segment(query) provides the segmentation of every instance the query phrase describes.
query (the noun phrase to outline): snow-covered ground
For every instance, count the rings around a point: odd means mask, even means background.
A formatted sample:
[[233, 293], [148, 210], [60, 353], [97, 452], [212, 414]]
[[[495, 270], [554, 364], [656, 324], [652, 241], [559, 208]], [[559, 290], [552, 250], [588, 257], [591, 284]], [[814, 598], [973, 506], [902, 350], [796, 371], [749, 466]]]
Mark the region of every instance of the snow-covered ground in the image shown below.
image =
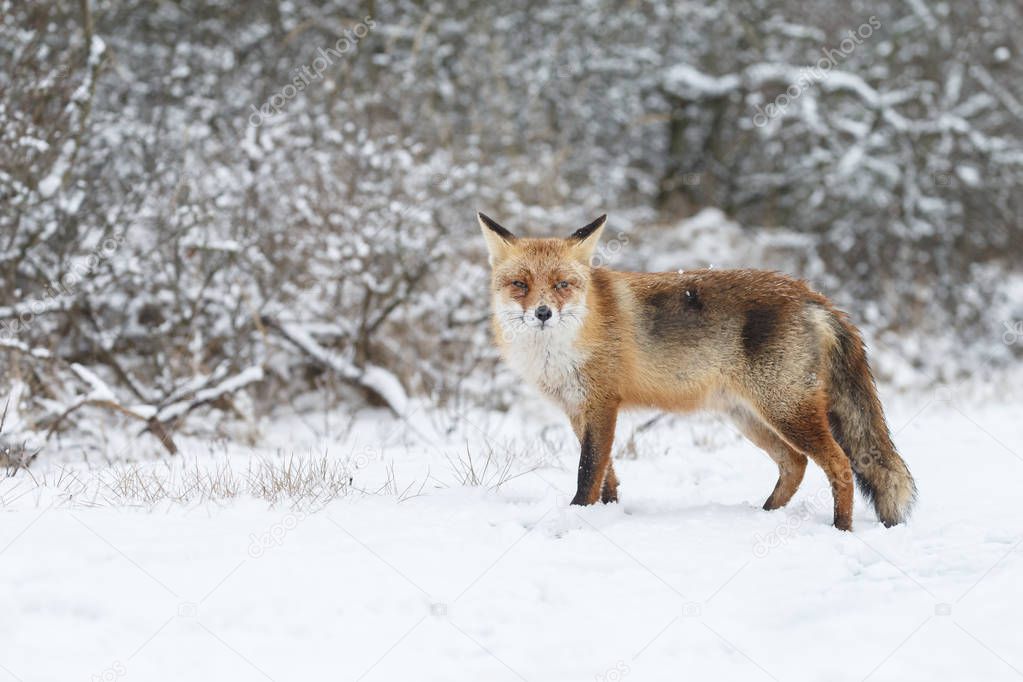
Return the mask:
[[[412, 414], [409, 428], [378, 417], [341, 431], [342, 420], [294, 420], [269, 430], [259, 457], [324, 457], [347, 464], [354, 490], [313, 512], [247, 497], [200, 503], [115, 504], [118, 495], [94, 480], [112, 470], [52, 458], [32, 470], [38, 486], [24, 472], [0, 484], [0, 680], [487, 680], [1013, 680], [1023, 676], [1023, 545], [1023, 425], [1019, 398], [971, 400], [954, 393], [886, 397], [897, 443], [917, 478], [922, 497], [909, 525], [885, 530], [858, 497], [852, 534], [832, 529], [830, 496], [823, 475], [813, 466], [791, 506], [771, 513], [759, 509], [775, 482], [774, 464], [725, 425], [709, 417], [669, 418], [636, 433], [651, 415], [630, 415], [619, 430], [617, 470], [622, 481], [622, 504], [582, 509], [566, 506], [574, 487], [575, 450], [561, 418], [535, 400], [511, 416]], [[242, 470], [253, 452], [188, 441], [172, 472]], [[468, 455], [484, 485], [463, 485]], [[487, 448], [494, 450], [489, 471], [480, 474]]]

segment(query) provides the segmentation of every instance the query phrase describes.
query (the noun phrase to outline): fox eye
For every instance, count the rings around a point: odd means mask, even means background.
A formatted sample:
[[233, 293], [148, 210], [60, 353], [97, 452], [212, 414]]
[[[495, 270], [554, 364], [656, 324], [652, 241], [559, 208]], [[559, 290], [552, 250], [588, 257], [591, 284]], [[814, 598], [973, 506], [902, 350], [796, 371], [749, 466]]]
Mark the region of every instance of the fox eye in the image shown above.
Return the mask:
[[556, 289], [565, 289], [569, 287], [569, 282], [565, 280], [564, 280], [557, 282], [554, 287]]
[[524, 290], [528, 289], [528, 286], [523, 282], [518, 280], [514, 280], [511, 284], [516, 287], [520, 289]]

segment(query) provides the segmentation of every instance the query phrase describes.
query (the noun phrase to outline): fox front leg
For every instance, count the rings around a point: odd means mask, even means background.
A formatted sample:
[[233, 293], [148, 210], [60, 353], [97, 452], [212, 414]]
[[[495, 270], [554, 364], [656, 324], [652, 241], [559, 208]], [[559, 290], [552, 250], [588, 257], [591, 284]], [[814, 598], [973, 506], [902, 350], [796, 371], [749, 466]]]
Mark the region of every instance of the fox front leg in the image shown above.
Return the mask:
[[[607, 468], [600, 494], [600, 501], [606, 504], [618, 502], [618, 481], [612, 460], [608, 462]], [[585, 434], [585, 422], [581, 413], [577, 413], [570, 416], [571, 425], [581, 447], [583, 443]]]
[[[581, 451], [578, 472], [577, 491], [572, 501], [573, 505], [591, 505], [602, 499], [606, 479], [611, 472], [611, 454], [617, 415], [617, 403], [592, 407], [585, 411], [576, 431], [580, 438]], [[617, 490], [617, 480], [613, 478], [612, 498], [603, 501], [615, 501]], [[574, 418], [573, 427], [577, 423]]]

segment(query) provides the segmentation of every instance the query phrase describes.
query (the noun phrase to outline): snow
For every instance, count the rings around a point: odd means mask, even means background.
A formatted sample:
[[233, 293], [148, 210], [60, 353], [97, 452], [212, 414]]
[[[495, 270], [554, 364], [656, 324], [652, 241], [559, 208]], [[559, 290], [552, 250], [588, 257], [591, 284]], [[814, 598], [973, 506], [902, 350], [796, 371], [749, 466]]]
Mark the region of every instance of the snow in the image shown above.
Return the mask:
[[400, 381], [394, 374], [383, 368], [375, 365], [368, 365], [364, 368], [357, 367], [338, 355], [320, 346], [312, 337], [309, 329], [295, 324], [284, 324], [279, 327], [286, 337], [323, 365], [330, 368], [341, 377], [357, 382], [375, 392], [398, 415], [406, 414], [408, 407], [408, 397]]
[[[622, 504], [581, 509], [565, 506], [573, 491], [575, 463], [568, 426], [535, 398], [511, 416], [472, 414], [449, 420], [420, 411], [411, 430], [378, 412], [362, 417], [343, 443], [307, 426], [282, 422], [268, 434], [265, 457], [277, 443], [292, 451], [322, 452], [342, 463], [358, 451], [352, 493], [313, 511], [246, 498], [199, 504], [113, 505], [82, 497], [69, 503], [53, 475], [38, 489], [23, 474], [1, 482], [0, 558], [6, 579], [0, 583], [0, 670], [17, 681], [91, 678], [285, 680], [331, 678], [377, 680], [678, 680], [680, 670], [693, 679], [860, 680], [1017, 679], [1023, 666], [1023, 631], [1017, 625], [1023, 602], [1019, 483], [1023, 475], [1019, 395], [977, 404], [955, 392], [885, 397], [896, 441], [917, 477], [922, 497], [908, 525], [886, 530], [858, 497], [852, 534], [830, 528], [830, 500], [822, 473], [811, 465], [797, 498], [786, 509], [768, 513], [758, 508], [774, 483], [775, 470], [768, 458], [713, 418], [672, 418], [638, 432], [647, 414], [628, 415], [620, 426], [616, 466], [622, 482]], [[485, 442], [511, 457], [513, 478], [496, 490], [461, 485], [445, 458], [483, 449]], [[181, 458], [147, 467], [214, 470], [254, 455], [239, 448], [215, 457], [202, 441], [183, 441]], [[85, 481], [107, 469], [67, 463], [61, 471]], [[395, 492], [371, 493], [389, 471], [397, 478]]]
[[360, 379], [364, 384], [373, 388], [398, 415], [403, 415], [407, 413], [409, 400], [400, 381], [394, 374], [379, 366], [369, 365], [362, 371]]
[[666, 71], [664, 78], [666, 88], [680, 96], [689, 98], [712, 97], [719, 97], [734, 91], [741, 83], [741, 78], [734, 74], [718, 77], [706, 74], [687, 64], [676, 64]]
[[977, 168], [973, 166], [964, 165], [956, 167], [956, 174], [965, 184], [971, 187], [978, 187], [981, 183], [981, 175]]
[[47, 349], [38, 348], [31, 348], [26, 344], [16, 340], [0, 338], [0, 348], [10, 349], [18, 351], [26, 354], [30, 354], [34, 357], [41, 359], [49, 359], [53, 357]]
[[[1020, 435], [1018, 381], [1005, 378], [1023, 353], [1023, 309], [1018, 188], [1023, 182], [1021, 67], [1006, 29], [1021, 22], [1018, 2], [960, 12], [916, 0], [875, 4], [884, 29], [847, 54], [845, 38], [865, 16], [807, 11], [797, 2], [768, 3], [752, 15], [743, 3], [650, 3], [631, 13], [600, 2], [501, 5], [465, 3], [442, 15], [412, 3], [377, 3], [374, 35], [331, 69], [330, 82], [288, 98], [287, 114], [253, 124], [264, 93], [279, 92], [336, 29], [311, 3], [279, 3], [278, 13], [210, 11], [197, 23], [172, 2], [147, 15], [143, 2], [82, 4], [88, 12], [47, 12], [1, 0], [0, 61], [32, 68], [0, 69], [0, 149], [0, 191], [11, 208], [0, 212], [0, 398], [10, 405], [0, 435], [0, 466], [32, 460], [31, 469], [0, 478], [0, 681], [133, 678], [412, 679], [786, 679], [1010, 679], [1023, 669], [1018, 625]], [[829, 491], [815, 468], [789, 511], [760, 511], [775, 475], [768, 459], [711, 419], [626, 417], [617, 446], [623, 505], [582, 510], [563, 505], [573, 494], [576, 445], [564, 419], [497, 363], [482, 304], [489, 272], [472, 215], [479, 206], [525, 234], [563, 234], [606, 211], [612, 215], [600, 256], [613, 268], [650, 271], [757, 266], [804, 277], [862, 325], [876, 374], [894, 391], [943, 385], [964, 375], [994, 387], [984, 399], [888, 395], [897, 437], [921, 483], [922, 503], [910, 526], [885, 531], [860, 500], [854, 535], [829, 528]]]
[[49, 198], [53, 196], [59, 188], [62, 182], [62, 178], [66, 168], [62, 165], [58, 164], [54, 168], [39, 184], [39, 193], [44, 198]]
[[244, 370], [235, 376], [223, 381], [217, 385], [197, 391], [190, 399], [177, 402], [160, 409], [158, 413], [162, 420], [169, 420], [180, 416], [185, 413], [194, 405], [215, 400], [223, 396], [227, 396], [250, 384], [261, 381], [264, 377], [264, 372], [262, 366], [253, 366]]
[[80, 364], [72, 362], [71, 367], [75, 374], [79, 376], [91, 388], [91, 392], [87, 395], [89, 400], [116, 402], [116, 397], [110, 388], [92, 371]]

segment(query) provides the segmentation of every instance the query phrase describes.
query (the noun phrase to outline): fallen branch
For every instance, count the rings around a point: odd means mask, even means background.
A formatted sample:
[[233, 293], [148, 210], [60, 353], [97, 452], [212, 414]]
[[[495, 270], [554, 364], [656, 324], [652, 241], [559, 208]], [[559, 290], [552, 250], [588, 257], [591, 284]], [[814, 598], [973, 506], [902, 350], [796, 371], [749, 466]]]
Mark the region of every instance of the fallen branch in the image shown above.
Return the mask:
[[391, 372], [381, 367], [374, 365], [359, 367], [339, 357], [315, 341], [309, 333], [298, 326], [285, 324], [268, 317], [262, 317], [262, 324], [276, 332], [319, 364], [335, 373], [340, 379], [364, 392], [371, 401], [387, 407], [398, 417], [406, 413], [408, 405], [408, 397], [398, 378]]
[[232, 377], [226, 379], [214, 386], [198, 390], [190, 399], [180, 400], [158, 408], [153, 418], [160, 422], [165, 423], [175, 420], [201, 406], [218, 401], [264, 378], [264, 371], [261, 366], [257, 365], [249, 368]]
[[161, 406], [143, 405], [127, 407], [118, 402], [112, 389], [95, 374], [86, 368], [76, 363], [71, 365], [72, 371], [92, 389], [90, 393], [65, 409], [56, 419], [48, 431], [46, 439], [50, 438], [62, 422], [72, 413], [83, 407], [97, 407], [113, 411], [145, 423], [144, 432], [151, 432], [172, 455], [178, 453], [178, 448], [168, 432], [167, 425], [178, 420], [183, 416], [201, 406], [215, 402], [264, 378], [262, 366], [253, 366], [213, 386], [197, 390], [192, 397]]
[[162, 423], [153, 417], [148, 417], [137, 409], [128, 408], [111, 399], [85, 397], [65, 409], [52, 423], [46, 435], [45, 440], [49, 440], [63, 421], [74, 412], [83, 407], [97, 407], [107, 409], [147, 423], [143, 432], [151, 432], [161, 443], [171, 455], [177, 454], [178, 449]]

